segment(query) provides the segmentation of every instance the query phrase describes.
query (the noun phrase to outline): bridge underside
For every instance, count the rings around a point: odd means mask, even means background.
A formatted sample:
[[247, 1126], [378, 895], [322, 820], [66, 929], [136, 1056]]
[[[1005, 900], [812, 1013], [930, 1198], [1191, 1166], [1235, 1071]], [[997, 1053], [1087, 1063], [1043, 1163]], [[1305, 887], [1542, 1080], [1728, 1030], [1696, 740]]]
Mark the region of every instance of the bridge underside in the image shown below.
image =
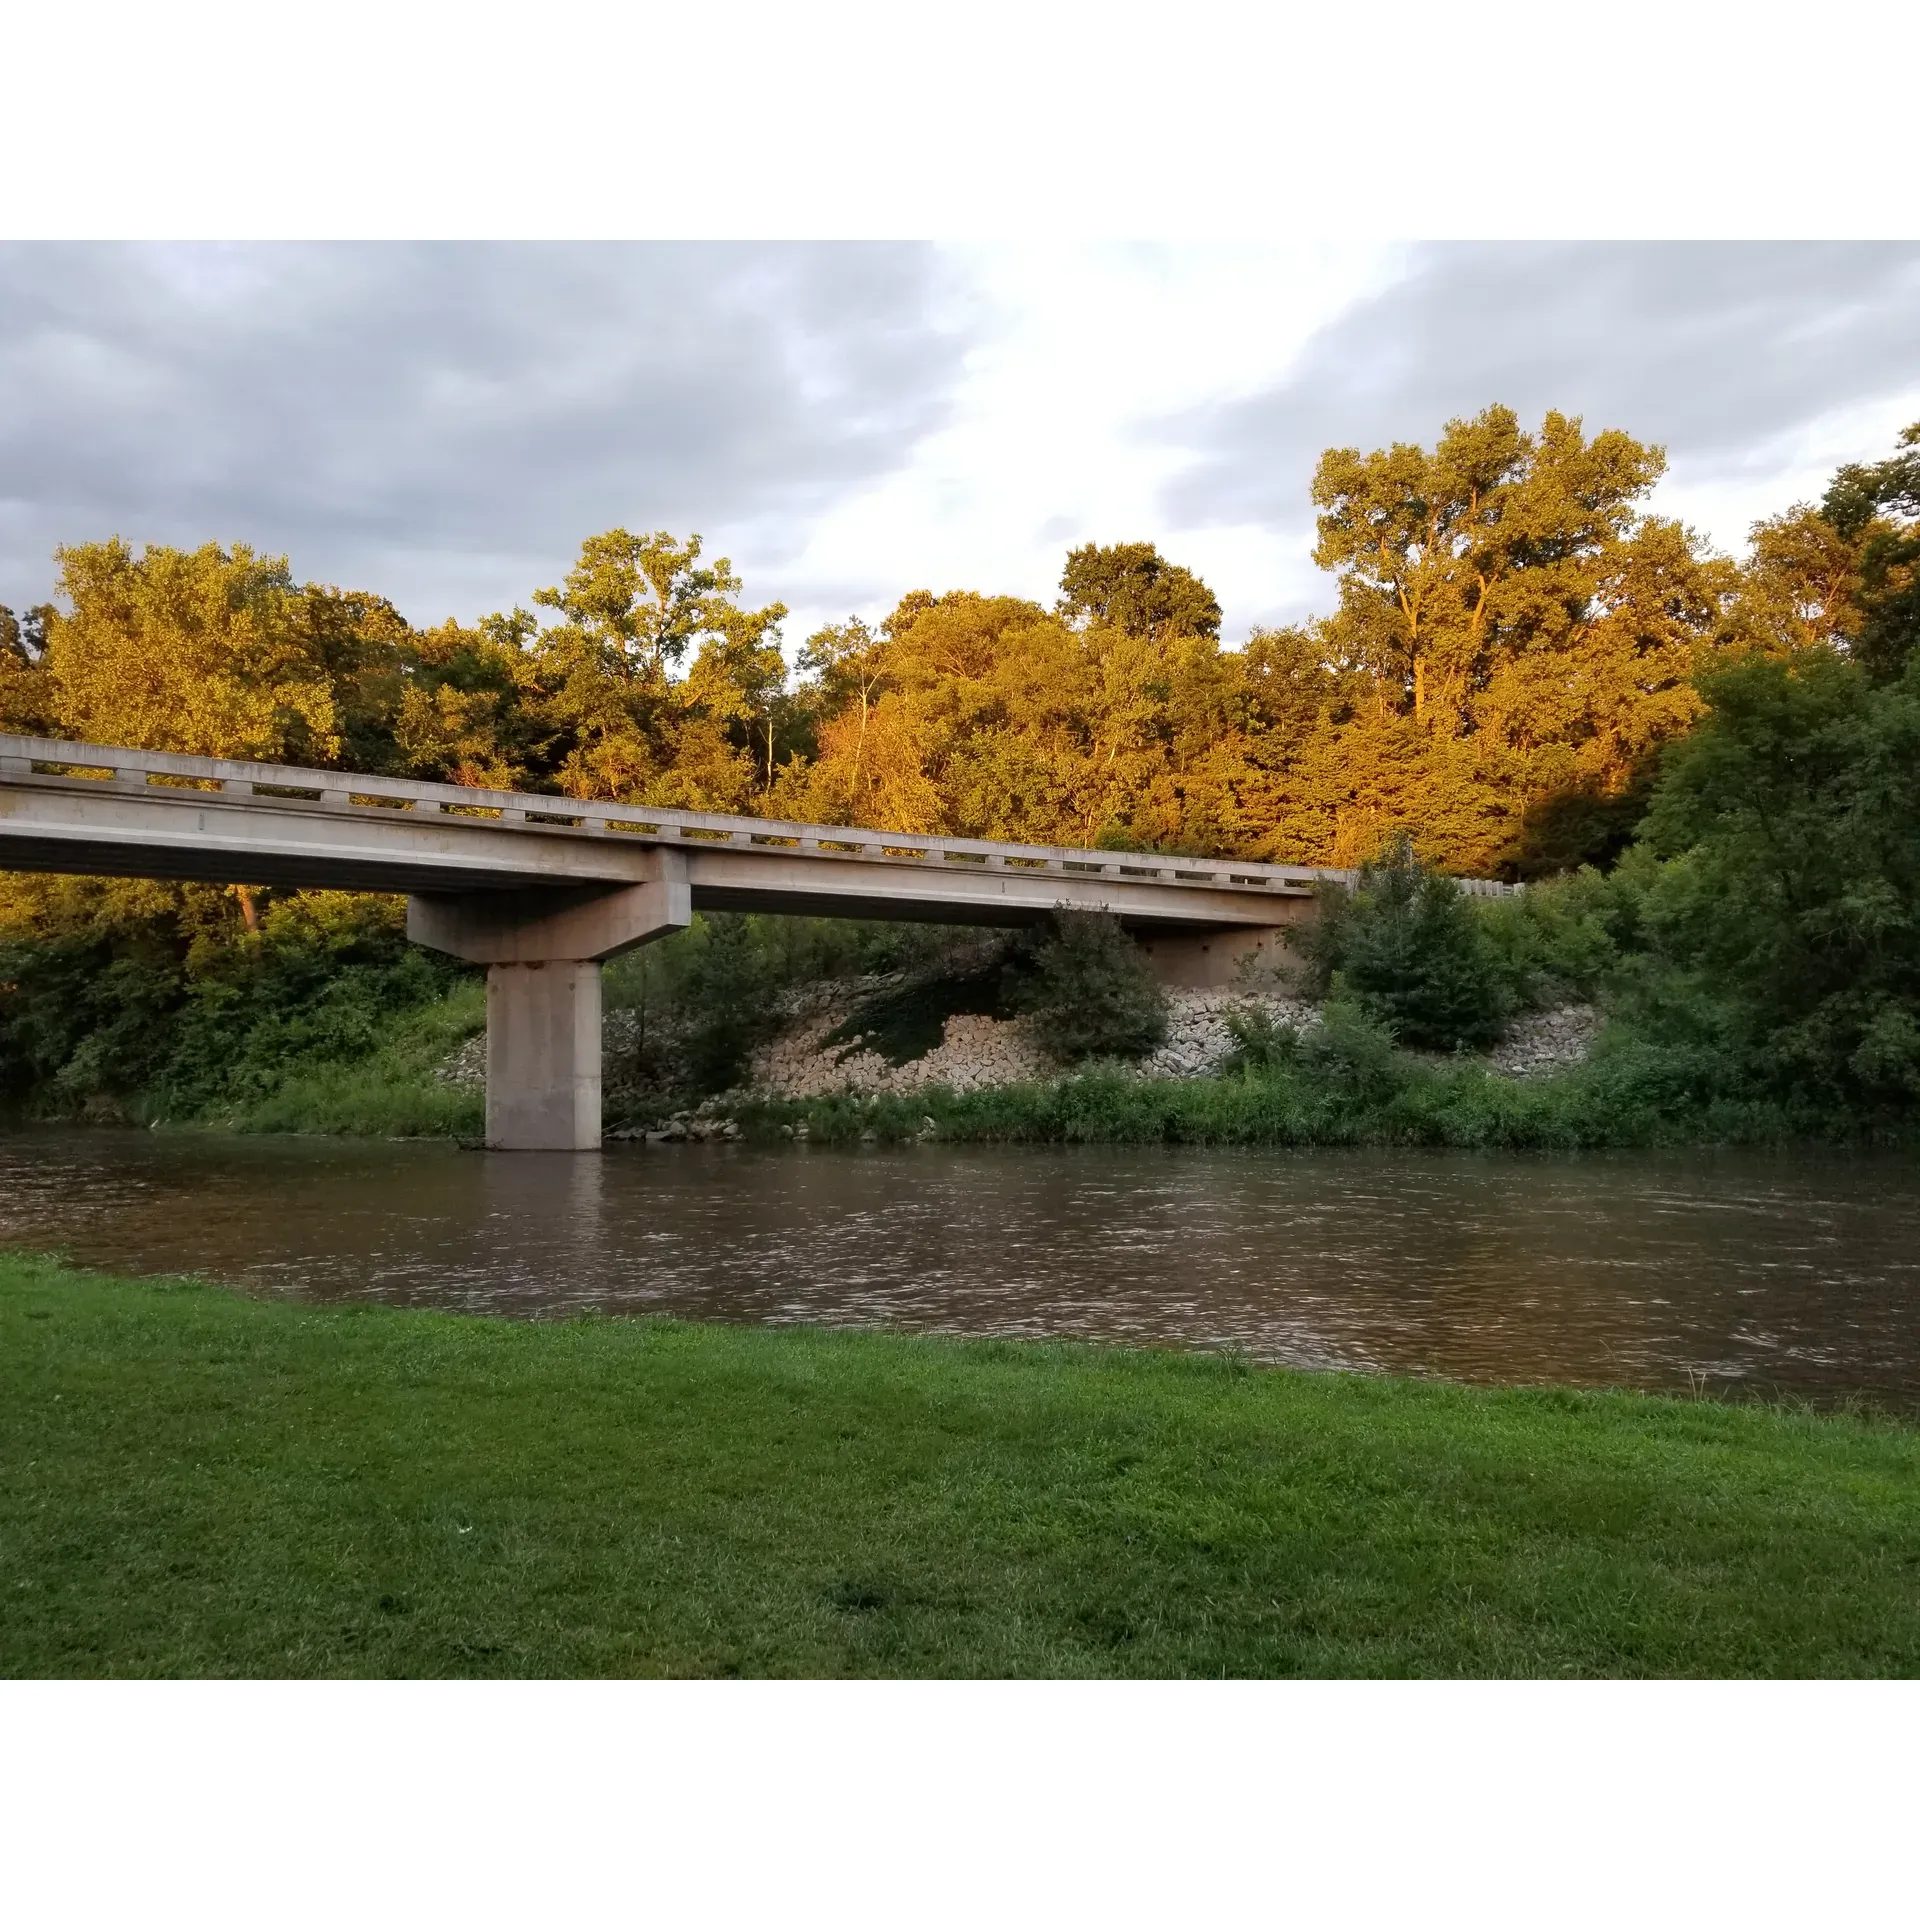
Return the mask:
[[600, 1144], [600, 963], [686, 925], [695, 909], [1021, 928], [1062, 907], [1109, 911], [1136, 937], [1169, 985], [1227, 984], [1250, 955], [1280, 958], [1282, 928], [1314, 910], [1312, 871], [1166, 855], [1098, 853], [697, 815], [0, 736], [0, 866], [25, 871], [290, 888], [406, 893], [411, 938], [488, 968], [488, 1143], [499, 1147], [580, 1150]]

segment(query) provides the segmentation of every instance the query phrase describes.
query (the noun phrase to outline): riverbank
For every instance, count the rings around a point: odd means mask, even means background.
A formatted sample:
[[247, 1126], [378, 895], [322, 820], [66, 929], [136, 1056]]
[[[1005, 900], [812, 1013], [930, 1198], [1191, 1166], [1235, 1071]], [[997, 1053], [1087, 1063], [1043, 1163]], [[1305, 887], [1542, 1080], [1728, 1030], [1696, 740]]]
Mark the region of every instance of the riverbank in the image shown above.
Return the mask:
[[[1567, 918], [1567, 898], [1536, 890], [1502, 937], [1575, 954], [1506, 968], [1525, 984], [1499, 1035], [1448, 1051], [1411, 1051], [1353, 1001], [1290, 999], [1279, 977], [1169, 995], [1162, 1040], [1126, 1067], [1094, 1057], [1067, 1068], [1046, 1048], [1018, 983], [1024, 959], [1004, 942], [937, 930], [721, 916], [609, 963], [603, 1057], [603, 1123], [613, 1138], [904, 1141], [1554, 1150], [1636, 1147], [1916, 1143], [1913, 1108], [1892, 1089], [1843, 1099], [1816, 1075], [1783, 1082], [1772, 1054], [1726, 1043], [1711, 1023], [1651, 1024], [1615, 1007]], [[20, 986], [0, 1009], [0, 1105], [10, 1117], [315, 1135], [478, 1138], [484, 1127], [484, 983], [407, 945], [383, 900], [304, 895], [275, 909], [259, 952], [234, 958], [235, 972], [155, 996], [110, 991], [111, 967], [90, 987], [57, 942], [18, 947]]]
[[262, 1303], [201, 1285], [122, 1282], [0, 1255], [0, 1671], [9, 1674], [1920, 1674], [1920, 1434], [1888, 1423], [1616, 1394], [1470, 1389], [1362, 1376], [1297, 1374], [1166, 1354], [620, 1320], [541, 1323]]
[[[690, 1107], [648, 1096], [630, 1058], [632, 1023], [614, 1015], [606, 1071], [608, 1136], [619, 1142], [745, 1139], [768, 1145], [801, 1138], [823, 1146], [860, 1143], [1139, 1144], [1292, 1148], [1369, 1146], [1520, 1151], [1811, 1143], [1912, 1145], [1910, 1121], [1785, 1103], [1747, 1088], [1727, 1062], [1708, 1052], [1655, 1047], [1623, 1035], [1606, 1035], [1589, 1057], [1516, 1067], [1477, 1055], [1446, 1057], [1408, 1052], [1363, 1029], [1268, 1063], [1237, 1063], [1214, 1047], [1203, 1067], [1181, 1073], [1102, 1063], [1020, 1079], [900, 1085], [876, 1054], [877, 1084], [795, 1096], [757, 1082]], [[393, 1022], [377, 1051], [359, 1060], [300, 1065], [263, 1097], [210, 1110], [194, 1123], [260, 1133], [477, 1138], [484, 1129], [483, 996], [473, 984]]]
[[1551, 1151], [1700, 1146], [1784, 1146], [1799, 1143], [1911, 1146], [1911, 1124], [1753, 1097], [1714, 1060], [1625, 1043], [1573, 1068], [1527, 1080], [1498, 1073], [1476, 1058], [1436, 1061], [1384, 1045], [1190, 1079], [1155, 1078], [1120, 1067], [1098, 1065], [1052, 1079], [960, 1092], [936, 1085], [915, 1094], [831, 1095], [788, 1101], [749, 1093], [720, 1097], [659, 1126], [614, 1128], [614, 1138], [673, 1144], [685, 1139], [806, 1140], [814, 1144], [911, 1143], [1162, 1145], [1288, 1149], [1334, 1147]]

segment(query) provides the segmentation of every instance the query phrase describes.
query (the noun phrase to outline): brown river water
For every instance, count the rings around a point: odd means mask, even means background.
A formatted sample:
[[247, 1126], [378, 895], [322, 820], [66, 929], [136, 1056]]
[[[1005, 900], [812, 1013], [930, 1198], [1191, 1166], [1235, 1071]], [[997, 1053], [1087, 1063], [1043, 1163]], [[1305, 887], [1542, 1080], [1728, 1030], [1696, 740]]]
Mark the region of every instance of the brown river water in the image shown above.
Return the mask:
[[1125, 1149], [635, 1147], [596, 1155], [492, 1155], [427, 1144], [28, 1129], [0, 1135], [0, 1245], [57, 1250], [111, 1271], [203, 1273], [261, 1294], [402, 1304], [537, 1317], [596, 1310], [758, 1323], [850, 1326], [1230, 1349], [1264, 1361], [1498, 1381], [1581, 1383], [1920, 1405], [1920, 1162], [1909, 1156], [1730, 1152], [1566, 1157]]

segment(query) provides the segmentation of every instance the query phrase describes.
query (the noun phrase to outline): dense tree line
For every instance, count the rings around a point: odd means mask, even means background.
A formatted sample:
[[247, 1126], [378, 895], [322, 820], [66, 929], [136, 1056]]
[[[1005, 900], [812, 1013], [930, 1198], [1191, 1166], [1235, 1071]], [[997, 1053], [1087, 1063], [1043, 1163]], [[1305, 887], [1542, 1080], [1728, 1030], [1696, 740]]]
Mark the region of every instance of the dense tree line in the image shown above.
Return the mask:
[[236, 548], [134, 550], [118, 539], [59, 550], [59, 604], [0, 618], [0, 724], [15, 730], [724, 811], [1080, 844], [1136, 844], [1346, 866], [1408, 835], [1421, 856], [1459, 873], [1529, 873], [1575, 864], [1622, 840], [1658, 750], [1701, 712], [1698, 672], [1720, 654], [1787, 656], [1825, 643], [1887, 678], [1909, 650], [1917, 614], [1912, 524], [1920, 447], [1840, 477], [1826, 502], [1760, 524], [1746, 565], [1708, 554], [1687, 530], [1646, 510], [1663, 456], [1626, 435], [1550, 414], [1535, 433], [1500, 406], [1448, 427], [1434, 449], [1330, 450], [1314, 474], [1319, 563], [1337, 578], [1338, 608], [1325, 618], [1222, 646], [1220, 607], [1203, 582], [1144, 543], [1072, 552], [1054, 606], [971, 590], [908, 592], [876, 631], [855, 618], [812, 636], [791, 672], [780, 645], [783, 606], [750, 607], [728, 561], [708, 562], [698, 539], [612, 530], [588, 540], [564, 582], [477, 624], [414, 629], [377, 593], [296, 582], [287, 562]]
[[[1527, 877], [1600, 869], [1528, 913], [1570, 987], [1635, 1005], [1642, 1030], [1743, 1065], [1749, 1084], [1815, 1087], [1846, 1103], [1920, 1099], [1920, 426], [1884, 462], [1842, 470], [1823, 499], [1762, 521], [1738, 564], [1647, 509], [1660, 451], [1553, 413], [1532, 433], [1496, 406], [1447, 428], [1434, 448], [1332, 449], [1316, 468], [1317, 560], [1338, 582], [1332, 614], [1224, 647], [1220, 606], [1202, 580], [1144, 543], [1074, 550], [1053, 605], [969, 590], [908, 592], [876, 629], [854, 618], [813, 634], [788, 667], [778, 604], [752, 608], [733, 569], [690, 538], [611, 531], [588, 540], [564, 582], [478, 624], [414, 628], [378, 594], [297, 582], [286, 561], [235, 548], [133, 550], [119, 539], [59, 550], [59, 603], [0, 616], [0, 730], [787, 818], [1080, 844], [1222, 853], [1345, 867], [1378, 860], [1415, 899], [1414, 868]], [[0, 876], [0, 1081], [82, 1093], [140, 1082], [184, 1032], [210, 1086], [262, 1002], [262, 955], [284, 951], [267, 1054], [298, 1041], [348, 1051], [388, 1007], [432, 997], [434, 963], [405, 952], [384, 903], [132, 883]]]

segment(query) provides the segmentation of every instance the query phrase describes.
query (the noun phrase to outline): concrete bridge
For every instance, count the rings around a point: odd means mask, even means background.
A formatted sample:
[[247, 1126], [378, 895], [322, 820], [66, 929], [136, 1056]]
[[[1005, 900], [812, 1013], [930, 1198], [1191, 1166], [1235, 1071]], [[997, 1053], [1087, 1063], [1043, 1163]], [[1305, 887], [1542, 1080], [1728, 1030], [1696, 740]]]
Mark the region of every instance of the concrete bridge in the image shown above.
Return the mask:
[[957, 839], [694, 813], [0, 734], [0, 868], [169, 880], [407, 893], [410, 938], [487, 968], [487, 1141], [498, 1148], [591, 1150], [600, 1144], [601, 962], [687, 925], [695, 908], [1020, 927], [1058, 906], [1114, 912], [1170, 985], [1226, 984], [1245, 956], [1273, 950], [1282, 927], [1312, 911], [1315, 882], [1352, 878], [1330, 870]]

